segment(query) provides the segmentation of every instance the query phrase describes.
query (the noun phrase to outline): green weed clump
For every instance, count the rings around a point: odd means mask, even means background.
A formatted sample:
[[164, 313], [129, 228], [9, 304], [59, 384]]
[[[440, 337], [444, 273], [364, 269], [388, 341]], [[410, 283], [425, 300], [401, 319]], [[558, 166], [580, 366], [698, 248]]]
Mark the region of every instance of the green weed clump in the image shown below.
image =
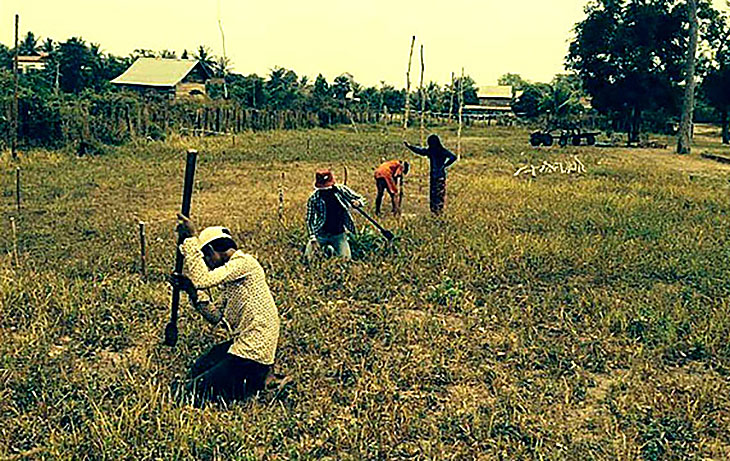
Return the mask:
[[[7, 155], [1, 158], [0, 196], [6, 231], [0, 234], [0, 458], [79, 459], [725, 459], [730, 458], [730, 266], [730, 168], [695, 155], [679, 157], [665, 150], [577, 148], [530, 149], [527, 130], [507, 127], [469, 128], [462, 139], [463, 156], [449, 172], [447, 212], [439, 218], [429, 214], [427, 164], [403, 150], [401, 128], [361, 127], [347, 129], [249, 133], [235, 138], [184, 138], [137, 140], [79, 159], [73, 149], [22, 153], [23, 209], [14, 209], [14, 163]], [[264, 267], [283, 320], [276, 369], [295, 379], [281, 394], [265, 393], [247, 402], [199, 410], [172, 402], [169, 389], [198, 355], [226, 335], [210, 327], [183, 302], [177, 348], [161, 345], [171, 294], [165, 280], [173, 265], [175, 214], [179, 206], [185, 150], [200, 151], [192, 215], [200, 227], [223, 223], [232, 230], [242, 249], [255, 255]], [[352, 237], [353, 263], [330, 259], [303, 265], [305, 207], [317, 167], [331, 167], [340, 180], [348, 167], [348, 185], [372, 199], [375, 193], [373, 171], [383, 157], [410, 159], [414, 171], [406, 180], [403, 217], [381, 219], [397, 236], [390, 244], [358, 217], [358, 233]], [[512, 175], [520, 165], [571, 160], [574, 154], [586, 165], [586, 174]], [[138, 227], [138, 220], [147, 222], [147, 278], [140, 278]], [[450, 148], [456, 146], [454, 127], [432, 127]], [[697, 144], [714, 152], [723, 149], [715, 140], [698, 135]], [[9, 216], [16, 218], [19, 265], [15, 260]], [[284, 192], [284, 214], [278, 216], [280, 181]], [[417, 143], [415, 130], [404, 136]]]

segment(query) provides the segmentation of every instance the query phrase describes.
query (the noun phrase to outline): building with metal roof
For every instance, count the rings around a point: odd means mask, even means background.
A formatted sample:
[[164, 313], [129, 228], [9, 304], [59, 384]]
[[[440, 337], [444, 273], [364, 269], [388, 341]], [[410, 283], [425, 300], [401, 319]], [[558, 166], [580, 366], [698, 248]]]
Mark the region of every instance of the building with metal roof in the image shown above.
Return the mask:
[[492, 86], [482, 86], [477, 89], [477, 97], [479, 101], [478, 107], [483, 111], [494, 112], [511, 112], [513, 102], [521, 95], [522, 91], [515, 91], [512, 85], [496, 85]]
[[210, 73], [202, 63], [196, 60], [149, 58], [142, 57], [137, 59], [125, 72], [111, 81], [112, 84], [140, 91], [153, 91], [168, 95], [171, 99], [185, 97], [206, 95], [205, 82], [211, 77]]
[[48, 59], [48, 53], [41, 53], [37, 55], [29, 56], [19, 55], [17, 65], [18, 63], [18, 71], [21, 73], [27, 73], [31, 71], [40, 71], [45, 70]]

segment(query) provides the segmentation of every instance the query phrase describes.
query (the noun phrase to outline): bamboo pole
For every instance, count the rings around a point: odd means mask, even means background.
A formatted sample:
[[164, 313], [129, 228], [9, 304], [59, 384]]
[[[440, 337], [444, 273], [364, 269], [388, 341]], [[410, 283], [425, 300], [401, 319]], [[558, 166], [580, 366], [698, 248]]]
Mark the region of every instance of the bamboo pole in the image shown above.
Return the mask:
[[138, 225], [139, 227], [140, 249], [140, 274], [143, 281], [147, 279], [146, 262], [146, 241], [145, 226], [145, 222], [139, 221]]
[[21, 171], [20, 167], [16, 167], [16, 204], [18, 213], [20, 213], [21, 209]]
[[457, 145], [457, 159], [461, 160], [461, 140], [463, 120], [463, 95], [464, 73], [464, 69], [462, 66], [461, 74], [461, 78], [459, 84], [459, 101], [458, 122]]
[[278, 186], [278, 213], [279, 221], [283, 223], [284, 205], [284, 191], [283, 184], [285, 177], [285, 173], [281, 172], [279, 185]]
[[405, 131], [408, 126], [409, 117], [410, 113], [410, 103], [409, 99], [410, 87], [410, 71], [411, 67], [413, 50], [416, 38], [415, 35], [412, 38], [410, 49], [408, 64], [406, 76], [406, 84], [405, 107], [405, 113], [403, 123], [403, 127]]
[[424, 146], [424, 123], [425, 101], [425, 93], [423, 85], [425, 66], [424, 60], [423, 45], [420, 45], [420, 60], [421, 64], [420, 83], [419, 88], [421, 104], [420, 105], [420, 144]]
[[455, 76], [454, 72], [451, 72], [451, 90], [450, 99], [449, 114], [448, 118], [449, 122], [453, 119], [453, 112], [454, 98], [455, 80]]
[[18, 124], [18, 113], [19, 109], [18, 102], [18, 84], [19, 79], [18, 74], [18, 45], [19, 23], [19, 16], [17, 13], [15, 16], [14, 53], [13, 58], [13, 67], [14, 89], [13, 95], [12, 118], [11, 150], [12, 158], [17, 158], [17, 146]]
[[13, 243], [13, 248], [14, 256], [16, 267], [20, 266], [19, 258], [18, 243], [17, 232], [15, 219], [16, 218], [12, 217], [10, 218], [11, 224]]

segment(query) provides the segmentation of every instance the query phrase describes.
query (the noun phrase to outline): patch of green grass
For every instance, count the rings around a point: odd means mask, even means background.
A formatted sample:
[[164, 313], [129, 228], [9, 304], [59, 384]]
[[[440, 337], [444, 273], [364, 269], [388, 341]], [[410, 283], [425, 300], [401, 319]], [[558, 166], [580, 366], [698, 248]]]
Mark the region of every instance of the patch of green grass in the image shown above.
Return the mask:
[[[378, 127], [347, 129], [249, 133], [232, 139], [168, 137], [165, 141], [134, 141], [82, 159], [67, 151], [36, 151], [22, 156], [23, 212], [14, 211], [14, 167], [7, 155], [0, 160], [1, 214], [16, 217], [21, 265], [15, 268], [11, 231], [0, 235], [0, 457], [28, 454], [42, 458], [363, 459], [408, 458], [453, 459], [724, 459], [730, 457], [729, 366], [730, 300], [730, 169], [694, 155], [679, 157], [666, 150], [575, 148], [531, 149], [525, 128], [473, 127], [465, 130], [462, 159], [450, 169], [447, 214], [436, 219], [429, 214], [427, 164], [402, 148], [402, 137], [417, 143], [418, 132]], [[170, 303], [165, 277], [173, 265], [175, 214], [179, 207], [185, 150], [200, 151], [192, 213], [199, 225], [225, 224], [264, 267], [283, 321], [276, 369], [294, 378], [294, 384], [275, 399], [271, 393], [227, 408], [194, 409], [171, 402], [168, 388], [199, 355], [225, 335], [208, 327], [182, 300], [179, 345], [173, 349], [160, 345]], [[372, 172], [383, 157], [409, 159], [414, 171], [407, 179], [403, 218], [384, 217], [381, 222], [397, 235], [391, 245], [357, 216], [359, 231], [351, 240], [355, 262], [325, 260], [315, 266], [302, 265], [305, 205], [317, 167], [332, 167], [340, 180], [347, 166], [349, 187], [374, 198]], [[542, 174], [535, 178], [511, 176], [520, 165], [569, 160], [577, 154], [588, 170], [585, 175]], [[147, 280], [139, 279], [137, 221], [147, 222]], [[449, 148], [456, 146], [454, 127], [434, 127]], [[278, 183], [284, 188], [284, 215], [278, 219]], [[716, 140], [702, 138], [703, 147], [720, 150]]]

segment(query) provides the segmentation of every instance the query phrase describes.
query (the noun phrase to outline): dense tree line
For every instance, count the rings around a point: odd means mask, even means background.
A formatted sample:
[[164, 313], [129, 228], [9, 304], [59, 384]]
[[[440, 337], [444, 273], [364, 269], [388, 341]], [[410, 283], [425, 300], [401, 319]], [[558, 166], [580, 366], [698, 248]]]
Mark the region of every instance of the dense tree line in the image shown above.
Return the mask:
[[[198, 59], [219, 82], [225, 81], [225, 92], [222, 83], [212, 83], [208, 89], [212, 99], [228, 98], [245, 107], [257, 109], [284, 110], [318, 110], [349, 105], [356, 109], [397, 112], [403, 110], [405, 103], [405, 91], [383, 83], [379, 86], [363, 87], [350, 73], [344, 73], [329, 83], [320, 73], [312, 83], [306, 76], [298, 76], [294, 70], [276, 67], [266, 76], [238, 74], [230, 71], [230, 63], [227, 59], [213, 55], [207, 47], [201, 46], [193, 52], [184, 51], [178, 56], [182, 59]], [[125, 58], [102, 52], [100, 44], [86, 43], [82, 38], [74, 37], [62, 42], [55, 42], [49, 38], [41, 42], [32, 32], [28, 32], [19, 45], [19, 55], [24, 56], [47, 54], [46, 65], [43, 71], [20, 76], [27, 91], [36, 90], [41, 94], [55, 93], [80, 94], [85, 92], [106, 93], [120, 91], [108, 83], [119, 75], [139, 57], [178, 58], [177, 52], [170, 50], [155, 51], [147, 49], [137, 49]], [[458, 109], [458, 93], [462, 84], [461, 79], [443, 87], [431, 81], [424, 89], [427, 111], [441, 112]], [[474, 80], [467, 76], [463, 82], [464, 100], [467, 105], [476, 103], [476, 86]], [[13, 50], [0, 44], [0, 68], [9, 72], [12, 68]], [[413, 107], [420, 107], [420, 92], [416, 88], [410, 95]]]
[[[585, 18], [575, 26], [565, 65], [569, 73], [558, 75], [549, 83], [528, 82], [516, 74], [504, 74], [497, 83], [513, 86], [518, 95], [512, 108], [519, 116], [529, 119], [546, 119], [551, 122], [574, 121], [587, 112], [603, 114], [613, 121], [614, 129], [627, 131], [635, 138], [642, 128], [660, 129], [677, 117], [684, 82], [683, 69], [688, 38], [688, 23], [685, 0], [591, 0], [585, 8]], [[377, 86], [363, 86], [348, 72], [328, 81], [321, 73], [312, 81], [290, 69], [276, 67], [264, 76], [232, 72], [227, 58], [216, 56], [205, 45], [190, 51], [136, 49], [128, 56], [122, 57], [103, 52], [100, 45], [75, 37], [59, 42], [27, 32], [18, 46], [19, 55], [47, 55], [45, 70], [20, 75], [21, 108], [37, 124], [75, 112], [69, 106], [104, 101], [140, 101], [148, 96], [123, 91], [109, 84], [139, 57], [197, 59], [216, 77], [208, 86], [209, 100], [199, 104], [214, 104], [220, 100], [254, 110], [301, 111], [323, 114], [336, 111], [402, 112], [408, 96], [412, 109], [419, 110], [423, 96], [426, 111], [457, 114], [459, 106], [458, 92], [463, 91], [465, 105], [478, 103], [476, 82], [468, 76], [445, 85], [429, 82], [422, 92], [414, 87], [410, 93], [383, 82]], [[730, 26], [726, 17], [713, 8], [709, 0], [699, 0], [700, 52], [697, 71], [700, 82], [696, 112], [700, 120], [723, 121], [723, 142], [730, 142], [730, 43]], [[13, 92], [11, 69], [14, 50], [0, 44], [0, 98], [7, 103]], [[32, 129], [27, 122], [24, 129], [38, 141], [45, 143], [56, 135], [52, 130]], [[8, 133], [7, 111], [0, 121], [0, 130]]]
[[[608, 116], [617, 124], [623, 124], [634, 140], [648, 120], [670, 121], [677, 117], [685, 83], [684, 69], [689, 41], [689, 19], [686, 0], [593, 0], [586, 6], [586, 18], [577, 24], [566, 60], [566, 67], [577, 74], [595, 109]], [[700, 0], [698, 4], [699, 34], [700, 43], [696, 76], [701, 81], [696, 112], [700, 119], [717, 118], [712, 109], [719, 111], [726, 127], [727, 123], [728, 93], [727, 52], [728, 24], [727, 17], [714, 8], [709, 0]]]

